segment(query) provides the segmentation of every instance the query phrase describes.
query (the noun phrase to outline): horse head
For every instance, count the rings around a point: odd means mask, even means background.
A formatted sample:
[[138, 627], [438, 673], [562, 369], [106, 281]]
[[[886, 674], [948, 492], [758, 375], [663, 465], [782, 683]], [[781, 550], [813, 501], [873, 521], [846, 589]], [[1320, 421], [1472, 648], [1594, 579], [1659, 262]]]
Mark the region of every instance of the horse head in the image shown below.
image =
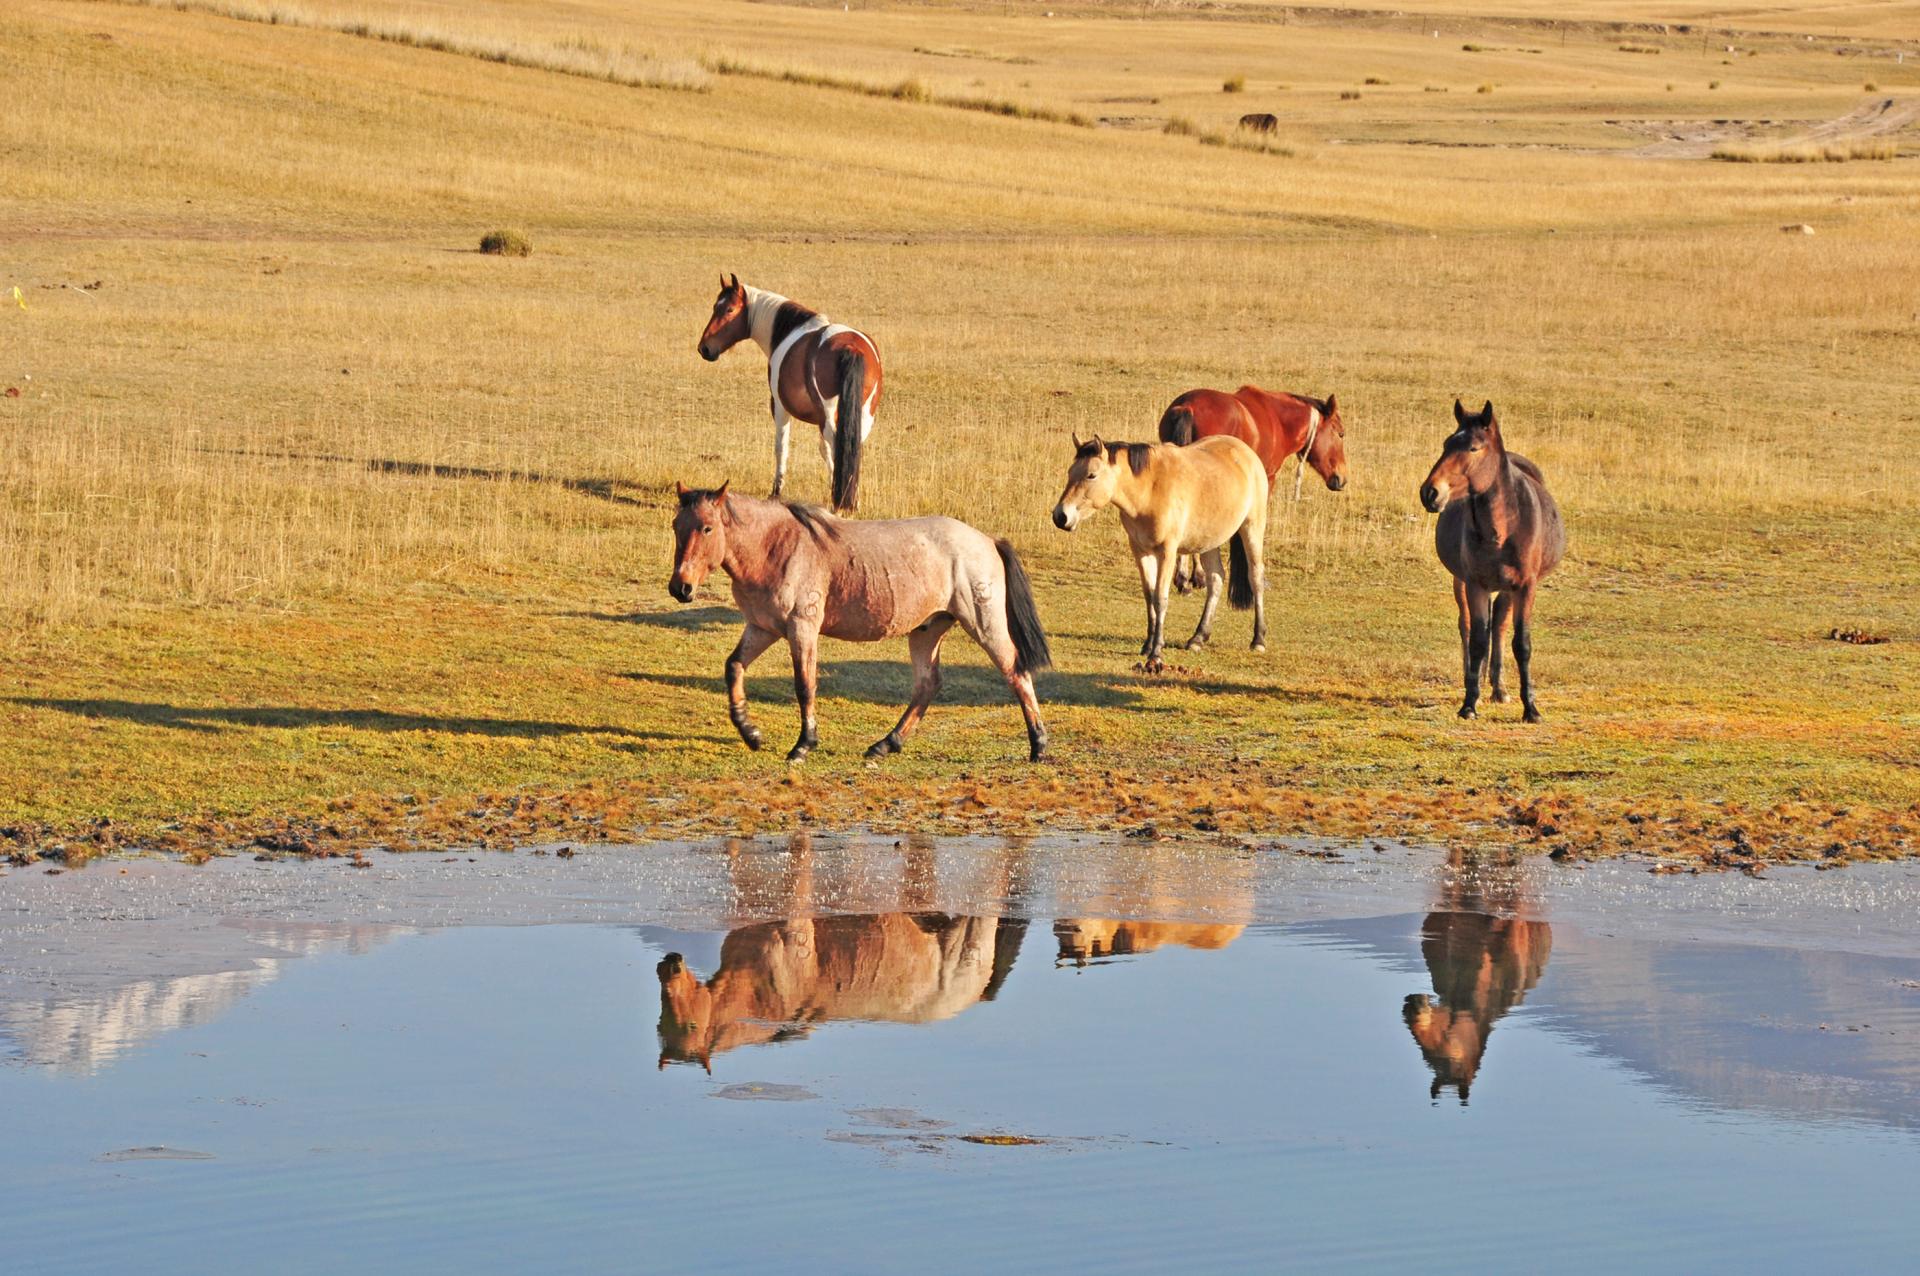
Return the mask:
[[1097, 435], [1083, 443], [1075, 433], [1073, 440], [1076, 450], [1063, 492], [1052, 513], [1053, 521], [1058, 528], [1071, 532], [1076, 529], [1083, 518], [1096, 513], [1110, 502], [1120, 475], [1120, 468], [1108, 447]]
[[1339, 413], [1336, 396], [1328, 394], [1320, 425], [1309, 442], [1305, 460], [1322, 479], [1329, 490], [1337, 492], [1343, 490], [1347, 482], [1347, 463], [1344, 424]]
[[668, 953], [656, 967], [661, 987], [661, 1013], [658, 1028], [661, 1045], [659, 1067], [664, 1069], [669, 1062], [699, 1062], [710, 1074], [713, 1030], [713, 994], [692, 972], [680, 953]]
[[726, 534], [729, 480], [714, 490], [691, 489], [680, 483], [676, 484], [678, 504], [673, 521], [675, 544], [674, 566], [668, 585], [669, 594], [680, 602], [690, 602], [697, 588], [715, 568], [724, 563], [727, 551]]
[[1453, 410], [1458, 428], [1444, 441], [1442, 453], [1419, 490], [1422, 504], [1428, 511], [1437, 513], [1454, 499], [1484, 492], [1496, 482], [1504, 455], [1504, 449], [1493, 405], [1488, 400], [1479, 413], [1468, 413], [1457, 398]]
[[721, 278], [721, 286], [708, 322], [696, 346], [702, 358], [710, 362], [717, 360], [725, 351], [750, 335], [747, 289], [733, 276]]

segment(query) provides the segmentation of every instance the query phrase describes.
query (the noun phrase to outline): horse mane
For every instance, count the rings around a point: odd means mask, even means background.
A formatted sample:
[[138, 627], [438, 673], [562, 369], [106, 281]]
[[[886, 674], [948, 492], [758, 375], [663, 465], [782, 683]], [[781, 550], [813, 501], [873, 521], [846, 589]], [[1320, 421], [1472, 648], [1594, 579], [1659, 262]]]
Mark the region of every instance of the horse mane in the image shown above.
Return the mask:
[[831, 524], [835, 521], [827, 511], [817, 506], [808, 505], [798, 502], [782, 502], [788, 511], [802, 527], [806, 531], [817, 540], [825, 540], [831, 535], [832, 529]]
[[1124, 450], [1131, 471], [1137, 477], [1144, 473], [1150, 463], [1151, 449], [1154, 445], [1149, 443], [1132, 442], [1130, 443], [1111, 443], [1107, 445], [1107, 457], [1110, 462], [1116, 462]]

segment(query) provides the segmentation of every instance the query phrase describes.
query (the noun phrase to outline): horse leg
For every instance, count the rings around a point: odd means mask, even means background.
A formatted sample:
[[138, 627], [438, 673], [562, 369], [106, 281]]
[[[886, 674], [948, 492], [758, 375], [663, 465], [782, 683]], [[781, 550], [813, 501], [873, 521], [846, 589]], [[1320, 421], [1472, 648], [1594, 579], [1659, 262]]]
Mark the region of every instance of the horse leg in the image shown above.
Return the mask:
[[1145, 662], [1149, 672], [1160, 672], [1164, 667], [1162, 656], [1164, 640], [1164, 626], [1171, 591], [1174, 554], [1166, 550], [1157, 550], [1154, 559], [1153, 579], [1155, 588], [1150, 604], [1151, 621], [1150, 648]]
[[943, 614], [929, 620], [908, 635], [915, 676], [909, 703], [895, 727], [866, 751], [869, 758], [878, 758], [902, 751], [906, 736], [914, 729], [930, 703], [938, 695], [942, 682], [939, 666], [940, 644], [955, 621], [951, 615]]
[[749, 665], [769, 648], [779, 635], [749, 624], [725, 664], [725, 679], [727, 691], [729, 717], [749, 749], [758, 750], [762, 743], [761, 731], [751, 722], [746, 699], [746, 671]]
[[1514, 610], [1513, 654], [1520, 678], [1523, 720], [1529, 723], [1537, 723], [1542, 719], [1534, 698], [1530, 669], [1532, 649], [1531, 631], [1535, 586], [1522, 586]]
[[1250, 649], [1255, 653], [1265, 652], [1266, 622], [1264, 608], [1264, 534], [1267, 516], [1266, 502], [1262, 500], [1248, 521], [1239, 532], [1248, 561], [1248, 569], [1253, 596], [1254, 626]]
[[788, 466], [792, 418], [776, 395], [770, 399], [775, 432], [775, 469], [770, 498], [777, 499], [781, 497]]
[[825, 466], [829, 493], [833, 492], [833, 487], [835, 443], [837, 434], [836, 417], [838, 400], [837, 396], [833, 399], [825, 400], [821, 406], [823, 414], [819, 437], [822, 457]]
[[815, 716], [817, 680], [818, 629], [811, 627], [802, 628], [796, 624], [787, 636], [792, 656], [796, 693], [801, 719], [800, 737], [787, 756], [788, 763], [801, 762], [818, 743]]
[[968, 614], [963, 610], [957, 615], [962, 627], [984, 650], [1002, 675], [1020, 706], [1027, 726], [1031, 761], [1038, 762], [1045, 757], [1049, 738], [1040, 714], [1032, 673], [1018, 671], [1018, 652], [1008, 628], [1002, 605], [997, 600]]
[[1488, 591], [1469, 582], [1465, 588], [1469, 628], [1463, 704], [1458, 713], [1462, 719], [1477, 717], [1476, 706], [1479, 697], [1480, 673], [1486, 661], [1489, 647], [1491, 595]]
[[1198, 557], [1189, 555], [1180, 555], [1177, 559], [1174, 582], [1174, 590], [1182, 596], [1190, 593], [1202, 577], [1202, 567]]
[[1502, 661], [1501, 648], [1513, 602], [1512, 591], [1501, 591], [1493, 601], [1490, 642], [1488, 656], [1488, 671], [1490, 686], [1490, 700], [1495, 703], [1506, 703], [1509, 699], [1502, 683]]
[[1223, 586], [1224, 578], [1220, 550], [1216, 548], [1197, 558], [1205, 573], [1206, 590], [1202, 613], [1196, 630], [1185, 646], [1189, 650], [1201, 650], [1210, 641], [1212, 624]]
[[1472, 666], [1469, 659], [1471, 614], [1468, 599], [1466, 582], [1456, 577], [1453, 584], [1458, 616], [1458, 627], [1463, 680], [1470, 676]]
[[1160, 560], [1151, 552], [1137, 560], [1147, 612], [1147, 631], [1141, 650], [1142, 657], [1153, 653], [1157, 644], [1157, 601], [1159, 596], [1157, 573]]

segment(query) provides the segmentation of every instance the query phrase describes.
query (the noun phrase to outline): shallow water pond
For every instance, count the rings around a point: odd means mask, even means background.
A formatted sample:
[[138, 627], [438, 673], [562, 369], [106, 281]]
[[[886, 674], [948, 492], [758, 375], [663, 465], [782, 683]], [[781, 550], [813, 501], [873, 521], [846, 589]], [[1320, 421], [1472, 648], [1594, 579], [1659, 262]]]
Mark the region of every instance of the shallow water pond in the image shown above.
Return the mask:
[[1920, 874], [1904, 867], [1674, 881], [1636, 867], [1477, 863], [1394, 848], [1245, 853], [1163, 845], [805, 840], [531, 854], [379, 857], [370, 871], [333, 864], [100, 865], [54, 877], [19, 869], [0, 881], [1, 1231], [11, 1271], [817, 1269], [1240, 1270], [1635, 1268], [1672, 1271], [1905, 1268], [1920, 1240], [1920, 960], [1913, 937]]

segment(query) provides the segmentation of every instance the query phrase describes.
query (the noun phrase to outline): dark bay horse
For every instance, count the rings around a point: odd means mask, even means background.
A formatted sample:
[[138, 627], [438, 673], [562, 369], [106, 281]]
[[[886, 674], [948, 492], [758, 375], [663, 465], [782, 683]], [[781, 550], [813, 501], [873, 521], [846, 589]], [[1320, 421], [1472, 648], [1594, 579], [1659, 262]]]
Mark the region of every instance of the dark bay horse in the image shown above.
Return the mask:
[[1027, 577], [1011, 545], [948, 517], [847, 522], [818, 509], [732, 494], [724, 482], [716, 491], [680, 488], [673, 526], [677, 549], [668, 591], [680, 602], [690, 601], [696, 588], [717, 567], [727, 574], [746, 629], [724, 665], [730, 717], [749, 748], [761, 747], [761, 733], [748, 716], [745, 682], [748, 665], [783, 637], [790, 647], [803, 728], [788, 761], [801, 761], [817, 744], [815, 713], [818, 641], [823, 636], [861, 642], [906, 636], [916, 674], [909, 704], [895, 727], [866, 751], [871, 758], [898, 752], [940, 688], [939, 651], [945, 636], [956, 622], [985, 650], [1016, 696], [1026, 720], [1032, 760], [1041, 760], [1047, 745], [1032, 678], [1051, 659]]
[[1142, 651], [1149, 671], [1161, 671], [1164, 623], [1175, 561], [1180, 555], [1198, 555], [1206, 574], [1207, 591], [1199, 623], [1187, 646], [1192, 651], [1208, 643], [1223, 581], [1220, 548], [1228, 547], [1230, 563], [1229, 601], [1235, 609], [1254, 609], [1253, 651], [1265, 651], [1263, 538], [1268, 514], [1268, 478], [1257, 455], [1235, 437], [1212, 437], [1184, 447], [1167, 444], [1082, 442], [1075, 436], [1075, 455], [1052, 519], [1059, 528], [1072, 533], [1082, 521], [1111, 504], [1118, 512], [1140, 575], [1148, 613], [1148, 629]]
[[[1177, 397], [1163, 413], [1158, 430], [1160, 440], [1185, 446], [1199, 438], [1230, 435], [1251, 446], [1266, 469], [1270, 486], [1287, 458], [1298, 458], [1294, 497], [1298, 499], [1305, 470], [1310, 464], [1331, 491], [1341, 491], [1346, 485], [1345, 429], [1333, 394], [1322, 400], [1289, 393], [1273, 393], [1245, 384], [1232, 394], [1206, 388], [1191, 390]], [[1174, 584], [1183, 594], [1199, 579], [1198, 563], [1183, 557], [1177, 569]]]
[[863, 332], [831, 322], [818, 312], [778, 294], [744, 285], [734, 276], [724, 278], [710, 318], [698, 342], [699, 355], [711, 362], [740, 341], [751, 338], [767, 356], [770, 404], [775, 430], [775, 470], [771, 496], [782, 494], [788, 461], [791, 422], [796, 419], [819, 428], [822, 454], [828, 470], [832, 505], [837, 510], [857, 509], [862, 447], [873, 426], [882, 383], [882, 367], [875, 345]]
[[1493, 701], [1507, 701], [1501, 680], [1500, 643], [1510, 615], [1513, 623], [1512, 650], [1519, 672], [1525, 722], [1540, 722], [1530, 674], [1532, 612], [1537, 585], [1562, 561], [1566, 540], [1562, 519], [1537, 464], [1506, 450], [1491, 401], [1477, 414], [1468, 414], [1457, 399], [1453, 409], [1458, 429], [1445, 440], [1442, 453], [1419, 490], [1423, 507], [1440, 515], [1436, 528], [1437, 555], [1454, 577], [1464, 675], [1464, 698], [1459, 717], [1475, 718], [1481, 669], [1489, 660]]

